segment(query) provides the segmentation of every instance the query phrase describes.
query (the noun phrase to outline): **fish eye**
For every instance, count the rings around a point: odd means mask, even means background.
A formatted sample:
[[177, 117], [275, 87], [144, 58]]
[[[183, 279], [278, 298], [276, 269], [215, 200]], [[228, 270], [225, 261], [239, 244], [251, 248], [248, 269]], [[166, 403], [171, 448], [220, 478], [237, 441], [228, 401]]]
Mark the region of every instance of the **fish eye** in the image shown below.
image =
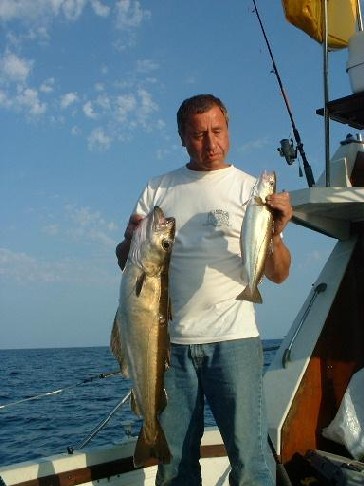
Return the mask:
[[170, 246], [170, 241], [165, 239], [165, 240], [162, 241], [162, 246], [164, 250], [169, 250]]

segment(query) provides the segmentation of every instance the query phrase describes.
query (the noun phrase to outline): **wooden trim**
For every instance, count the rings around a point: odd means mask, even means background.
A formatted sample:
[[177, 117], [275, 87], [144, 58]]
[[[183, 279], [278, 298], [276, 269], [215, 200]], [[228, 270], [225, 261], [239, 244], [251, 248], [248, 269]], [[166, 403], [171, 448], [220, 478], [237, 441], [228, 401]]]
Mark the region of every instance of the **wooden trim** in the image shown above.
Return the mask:
[[359, 239], [328, 315], [322, 332], [317, 342], [308, 366], [295, 397], [282, 429], [282, 438], [281, 459], [284, 464], [288, 464], [296, 453], [304, 455], [308, 449], [319, 449], [348, 456], [347, 451], [342, 447], [322, 437], [322, 428], [327, 427], [336, 414], [352, 374], [364, 366], [364, 230], [363, 223], [355, 229], [359, 234]]
[[[133, 460], [132, 456], [105, 463], [54, 474], [16, 484], [16, 486], [75, 486], [89, 482], [112, 477], [112, 476], [121, 475], [134, 470]], [[226, 451], [223, 444], [217, 444], [215, 445], [205, 445], [201, 447], [201, 457], [205, 458], [222, 457], [226, 456]], [[157, 465], [157, 460], [150, 460], [147, 467]]]

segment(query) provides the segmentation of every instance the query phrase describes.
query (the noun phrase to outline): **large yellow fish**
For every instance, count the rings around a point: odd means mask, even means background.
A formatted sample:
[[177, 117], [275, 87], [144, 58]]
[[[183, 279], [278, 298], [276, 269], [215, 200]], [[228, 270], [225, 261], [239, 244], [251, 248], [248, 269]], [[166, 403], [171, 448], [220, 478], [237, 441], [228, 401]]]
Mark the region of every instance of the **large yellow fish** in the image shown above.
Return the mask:
[[248, 202], [241, 230], [240, 243], [243, 266], [243, 278], [247, 279], [247, 285], [243, 291], [237, 297], [238, 300], [247, 300], [256, 303], [262, 303], [262, 298], [257, 286], [261, 281], [263, 277], [266, 258], [270, 250], [273, 227], [273, 217], [272, 212], [266, 203], [267, 196], [273, 194], [276, 189], [276, 176], [274, 172], [263, 171], [258, 179]]
[[131, 400], [132, 410], [144, 419], [134, 453], [134, 467], [144, 466], [151, 457], [163, 463], [169, 462], [171, 457], [168, 445], [158, 419], [160, 413], [166, 405], [166, 396], [164, 388], [164, 373], [168, 364], [169, 350], [168, 322], [169, 318], [168, 291], [168, 267], [175, 234], [175, 218], [165, 218], [161, 208], [155, 207], [135, 230], [132, 239], [128, 259], [121, 279], [119, 306], [115, 317], [111, 338], [111, 349], [120, 364], [123, 375], [131, 378], [133, 385]]

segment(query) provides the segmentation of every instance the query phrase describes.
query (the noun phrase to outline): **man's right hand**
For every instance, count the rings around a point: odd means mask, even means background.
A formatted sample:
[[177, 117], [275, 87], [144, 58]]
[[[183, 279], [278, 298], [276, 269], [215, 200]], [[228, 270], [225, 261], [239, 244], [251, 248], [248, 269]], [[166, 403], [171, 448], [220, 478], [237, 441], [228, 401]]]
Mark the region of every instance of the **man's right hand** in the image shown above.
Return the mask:
[[143, 216], [138, 214], [134, 214], [130, 216], [127, 227], [124, 233], [124, 240], [118, 244], [115, 251], [117, 258], [119, 267], [123, 270], [126, 264], [130, 247], [132, 237], [135, 230], [143, 219]]
[[143, 219], [144, 219], [142, 215], [136, 214], [132, 214], [129, 219], [127, 227], [124, 234], [124, 238], [127, 240], [131, 241], [133, 234], [135, 230]]

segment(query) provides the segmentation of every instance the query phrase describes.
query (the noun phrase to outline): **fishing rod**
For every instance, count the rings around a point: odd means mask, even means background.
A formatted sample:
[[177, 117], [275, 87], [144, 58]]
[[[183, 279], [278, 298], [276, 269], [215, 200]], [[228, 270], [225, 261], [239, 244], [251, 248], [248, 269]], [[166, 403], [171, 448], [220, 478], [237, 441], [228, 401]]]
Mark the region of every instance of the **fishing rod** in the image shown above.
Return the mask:
[[261, 29], [272, 61], [273, 71], [277, 79], [291, 122], [293, 134], [297, 145], [295, 150], [289, 140], [285, 139], [281, 140], [281, 148], [278, 149], [281, 155], [285, 157], [288, 164], [291, 165], [296, 157], [297, 149], [301, 156], [308, 186], [311, 187], [315, 185], [315, 182], [312, 171], [304, 150], [300, 135], [293, 118], [293, 114], [278, 71], [271, 47], [268, 39], [256, 5], [256, 0], [253, 0], [254, 6], [254, 12], [256, 15]]
[[61, 393], [86, 383], [89, 383], [97, 379], [109, 378], [108, 377], [121, 374], [120, 369], [119, 371], [115, 371], [107, 373], [102, 373], [87, 378], [77, 383], [63, 388], [48, 392], [44, 392], [39, 394], [2, 405], [0, 405], [0, 409], [4, 409], [10, 407], [29, 401], [34, 400], [48, 396], [60, 394]]
[[104, 428], [105, 425], [109, 422], [112, 417], [119, 409], [121, 407], [125, 404], [130, 397], [131, 393], [131, 389], [127, 394], [111, 411], [106, 418], [101, 421], [91, 432], [85, 439], [75, 446], [71, 446], [67, 447], [68, 454], [73, 454], [74, 450], [79, 450], [85, 447], [100, 430]]

